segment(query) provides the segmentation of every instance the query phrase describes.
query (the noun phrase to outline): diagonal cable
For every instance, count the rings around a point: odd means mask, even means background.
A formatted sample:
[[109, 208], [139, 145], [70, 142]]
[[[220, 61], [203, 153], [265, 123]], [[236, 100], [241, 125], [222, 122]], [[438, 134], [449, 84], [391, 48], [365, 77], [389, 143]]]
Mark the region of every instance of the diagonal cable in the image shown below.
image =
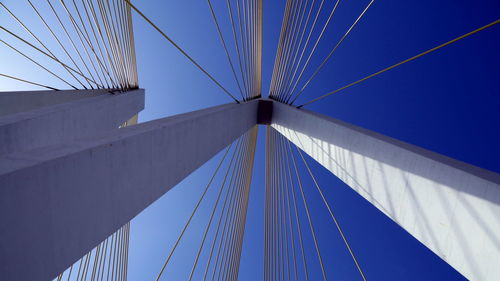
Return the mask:
[[239, 101], [225, 88], [211, 75], [202, 67], [188, 54], [176, 43], [160, 29], [136, 7], [128, 0], [123, 0], [144, 19], [155, 29], [166, 39], [176, 48], [187, 58], [206, 75], [219, 87], [237, 103], [239, 103]]
[[1, 73], [0, 72], [0, 76], [11, 79], [26, 83], [37, 86], [45, 88], [52, 90], [59, 91], [59, 89], [48, 86], [34, 82], [26, 80], [16, 77]]
[[397, 67], [401, 65], [414, 60], [432, 52], [442, 48], [460, 40], [470, 36], [483, 30], [493, 26], [500, 23], [500, 18], [488, 24], [456, 38], [435, 47], [409, 58], [398, 63], [383, 69], [347, 85], [330, 92], [319, 97], [311, 100], [297, 107], [298, 108], [305, 106], [331, 95], [362, 82], [380, 74]]
[[295, 102], [298, 97], [300, 96], [311, 81], [319, 72], [324, 66], [331, 57], [334, 52], [335, 52], [345, 39], [350, 33], [360, 20], [366, 13], [370, 7], [371, 7], [375, 0], [371, 0], [369, 3], [357, 18], [355, 21], [345, 33], [321, 63], [310, 77], [304, 84], [304, 85], [294, 98], [291, 103]]
[[321, 196], [323, 201], [329, 212], [342, 238], [344, 243], [350, 254], [363, 280], [366, 281], [366, 278], [352, 249], [348, 242], [342, 229], [338, 221], [326, 199], [321, 189], [318, 184], [316, 179], [313, 174], [302, 153], [298, 147], [296, 147], [296, 148], [308, 171], [317, 189]]
[[317, 47], [319, 43], [323, 37], [324, 33], [330, 22], [334, 14], [337, 9], [340, 2], [340, 0], [337, 0], [329, 15], [329, 16], [322, 29], [315, 43], [312, 48], [312, 49], [301, 70], [299, 75], [295, 81], [294, 85], [289, 94], [294, 93], [295, 89], [310, 61], [310, 60], [315, 52]]
[[[315, 247], [322, 273], [323, 279], [326, 281], [327, 279], [326, 273], [323, 262], [316, 236], [314, 229], [313, 223], [310, 214], [309, 209], [305, 195], [303, 190], [303, 186], [301, 180], [298, 170], [296, 161], [292, 151], [291, 153], [291, 157], [293, 161], [295, 171], [298, 182], [299, 188], [306, 212], [306, 214], [308, 219], [310, 230], [312, 234]], [[290, 142], [288, 142], [288, 144], [291, 151], [290, 145]]]
[[207, 0], [214, 23], [217, 29], [218, 34], [221, 42], [222, 44], [232, 71], [234, 77], [236, 81], [242, 97], [242, 99], [244, 99], [243, 94], [243, 92], [238, 78], [237, 77], [235, 69], [232, 61], [225, 41], [222, 33], [220, 29], [220, 27], [211, 2], [210, 0]]
[[206, 187], [202, 195], [198, 201], [190, 216], [188, 220], [184, 226], [179, 236], [169, 254], [169, 255], [166, 260], [156, 279], [157, 280], [159, 280], [165, 269], [173, 254], [184, 234], [202, 201], [208, 190], [220, 167], [228, 153], [232, 145], [230, 145], [227, 149], [223, 157], [219, 163], [209, 182]]

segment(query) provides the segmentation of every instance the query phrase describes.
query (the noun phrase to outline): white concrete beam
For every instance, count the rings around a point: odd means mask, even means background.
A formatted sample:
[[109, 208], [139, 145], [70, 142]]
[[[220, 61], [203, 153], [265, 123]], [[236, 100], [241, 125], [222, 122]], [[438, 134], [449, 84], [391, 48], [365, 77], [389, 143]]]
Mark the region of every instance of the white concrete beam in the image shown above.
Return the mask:
[[132, 218], [246, 131], [256, 125], [258, 100], [240, 104], [229, 104], [117, 129], [100, 136], [90, 137], [52, 146], [9, 154], [0, 159], [0, 279], [26, 281], [49, 280], [57, 275]]
[[334, 174], [467, 278], [471, 280], [500, 281], [500, 175], [432, 152], [326, 116], [274, 102], [272, 126], [326, 168]]
[[116, 128], [129, 119], [144, 108], [144, 90], [140, 89], [118, 94], [111, 94], [104, 90], [79, 90], [57, 91], [7, 92], [0, 92], [0, 155], [61, 143], [78, 138], [96, 135]]

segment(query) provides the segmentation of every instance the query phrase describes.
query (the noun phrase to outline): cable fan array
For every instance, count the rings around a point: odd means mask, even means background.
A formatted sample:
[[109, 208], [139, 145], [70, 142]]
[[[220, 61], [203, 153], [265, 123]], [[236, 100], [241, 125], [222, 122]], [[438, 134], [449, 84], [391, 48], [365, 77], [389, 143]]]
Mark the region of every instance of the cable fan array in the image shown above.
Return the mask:
[[[288, 0], [286, 4], [275, 61], [269, 94], [271, 98], [289, 104], [293, 104], [302, 93], [312, 80], [320, 71], [371, 6], [375, 0], [370, 1], [354, 22], [323, 59], [321, 63], [305, 81], [302, 87], [297, 87], [304, 77], [305, 72], [323, 37], [339, 5], [340, 0], [335, 1], [328, 12], [328, 16], [324, 22], [323, 27], [319, 30], [318, 20], [326, 5], [324, 0], [318, 1], [298, 1]], [[312, 40], [313, 36], [315, 30], [319, 31], [316, 40]], [[309, 55], [304, 56], [307, 50]]]
[[19, 7], [19, 11], [14, 11], [1, 2], [0, 5], [16, 24], [9, 28], [0, 25], [1, 33], [0, 42], [18, 56], [28, 61], [54, 78], [54, 85], [48, 85], [9, 73], [0, 73], [0, 77], [11, 79], [48, 89], [57, 90], [62, 87], [73, 89], [105, 89], [115, 91], [122, 91], [138, 88], [138, 80], [132, 22], [131, 9], [124, 1], [118, 0], [106, 1], [102, 0], [58, 1], [28, 1], [24, 7]]
[[130, 227], [130, 223], [127, 223], [108, 238], [102, 242], [95, 248], [88, 253], [68, 269], [60, 274], [55, 280], [58, 281], [68, 281], [72, 280], [79, 281], [84, 281], [88, 280], [97, 281], [107, 280], [118, 281], [123, 281], [127, 280], [128, 266]]
[[[322, 57], [321, 62], [309, 75], [307, 70], [329, 25], [331, 25], [332, 19], [339, 6], [340, 0], [332, 1], [330, 8], [327, 1], [305, 1], [287, 0], [284, 13], [269, 92], [270, 98], [288, 104], [293, 105], [323, 68], [372, 6], [375, 0], [367, 0], [367, 4], [339, 39], [330, 47], [330, 51]], [[401, 65], [407, 63], [495, 25], [500, 23], [500, 19], [492, 22], [416, 55], [375, 72], [360, 79], [301, 104], [298, 108], [307, 105], [344, 90]], [[318, 24], [322, 18], [326, 18], [321, 28]], [[322, 17], [323, 12], [328, 15]]]
[[[185, 275], [184, 280], [237, 280], [242, 250], [248, 207], [250, 187], [258, 129], [256, 125], [237, 140], [226, 149], [214, 172], [174, 244], [157, 276], [156, 280], [179, 280], [179, 276]], [[193, 227], [192, 231], [203, 235], [197, 242], [191, 240], [187, 244], [194, 246], [196, 253], [185, 261], [189, 266], [189, 272], [178, 272], [174, 275], [168, 270], [173, 268], [172, 264], [176, 251], [182, 243], [187, 231]], [[193, 218], [203, 212], [199, 209], [202, 204], [208, 205], [209, 215], [208, 222], [202, 223], [203, 227], [199, 229], [192, 225]], [[224, 169], [224, 163], [229, 161]], [[168, 279], [171, 275], [175, 279]], [[207, 199], [211, 196], [214, 200]]]
[[[231, 53], [223, 34], [220, 23], [217, 17], [211, 1], [207, 0], [211, 15], [225, 53], [234, 78], [241, 96], [241, 101], [246, 101], [261, 97], [262, 67], [262, 0], [236, 0], [232, 5], [230, 0], [226, 0], [229, 18], [232, 34], [231, 38], [234, 40], [235, 51], [237, 59], [232, 58]], [[124, 0], [142, 17], [166, 39], [197, 67], [201, 71], [231, 98], [239, 104], [239, 101], [232, 92], [228, 90], [204, 68], [177, 43], [166, 34], [135, 6], [128, 0]]]
[[[261, 94], [261, 79], [262, 39], [262, 1], [255, 0], [235, 1], [236, 11], [235, 15], [232, 14], [234, 9], [231, 5], [231, 1], [227, 0], [228, 12], [232, 29], [233, 39], [235, 44], [238, 61], [239, 71], [241, 75], [239, 79], [222, 33], [217, 18], [210, 0], [207, 0], [221, 43], [225, 51], [230, 67], [239, 89], [241, 96], [244, 101], [259, 97]], [[243, 83], [243, 90], [241, 85]]]
[[[365, 275], [331, 207], [299, 148], [293, 144], [271, 126], [267, 126], [266, 137], [266, 183], [264, 246], [264, 280], [328, 280], [329, 275], [321, 251], [320, 242], [317, 236], [318, 229], [315, 225], [311, 213], [311, 199], [307, 199], [308, 191], [300, 172], [298, 163], [301, 160], [313, 182], [313, 187], [319, 194], [326, 209], [341, 237], [362, 279], [366, 281]], [[312, 268], [318, 264], [321, 272], [320, 276], [312, 275]], [[307, 242], [313, 243], [314, 254], [308, 253], [310, 248]], [[312, 239], [306, 240], [305, 236], [309, 233]], [[292, 146], [297, 150], [294, 154]]]

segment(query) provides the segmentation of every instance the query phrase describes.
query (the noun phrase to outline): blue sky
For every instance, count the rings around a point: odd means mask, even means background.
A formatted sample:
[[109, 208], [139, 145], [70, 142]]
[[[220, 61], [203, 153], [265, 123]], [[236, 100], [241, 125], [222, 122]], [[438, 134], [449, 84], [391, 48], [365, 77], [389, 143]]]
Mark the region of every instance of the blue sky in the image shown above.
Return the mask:
[[[499, 123], [500, 99], [499, 95], [500, 27], [496, 26], [313, 104], [307, 108], [496, 172], [500, 172]], [[500, 2], [492, 0], [464, 1], [443, 0], [403, 1], [376, 1], [366, 15], [303, 94], [299, 102], [304, 102], [498, 19], [500, 15]], [[459, 274], [323, 168], [308, 158], [309, 163], [331, 202], [369, 280], [465, 280]], [[141, 18], [134, 14], [134, 22], [140, 87], [146, 88], [146, 109], [139, 115], [142, 122], [230, 102], [227, 96]], [[129, 280], [153, 280], [220, 158], [219, 154], [148, 208], [132, 221]], [[237, 89], [210, 15], [206, 1], [184, 1], [180, 0], [154, 1], [136, 1], [137, 7], [220, 81], [236, 94]], [[262, 239], [264, 175], [264, 152], [265, 130], [260, 127], [241, 268], [239, 280], [260, 280], [262, 275]], [[318, 207], [314, 211], [318, 219], [318, 234], [331, 280], [361, 280], [326, 212]], [[263, 95], [267, 95], [285, 1], [264, 1]], [[205, 215], [211, 204], [204, 204], [193, 222], [193, 227], [174, 257], [172, 266], [162, 280], [184, 280], [188, 273], [200, 238], [200, 232], [209, 217]], [[369, 1], [341, 1], [339, 9], [310, 65], [316, 66]], [[37, 72], [27, 65], [18, 64], [19, 58], [4, 55], [0, 59], [0, 70], [7, 69], [36, 78]], [[225, 1], [213, 1], [226, 38], [230, 35]], [[0, 90], [27, 89], [31, 87], [0, 79]], [[208, 202], [213, 202], [215, 194], [210, 192]], [[312, 73], [315, 67], [310, 67], [305, 75]], [[1, 1], [12, 6], [15, 1]], [[0, 23], [6, 18], [1, 13]]]

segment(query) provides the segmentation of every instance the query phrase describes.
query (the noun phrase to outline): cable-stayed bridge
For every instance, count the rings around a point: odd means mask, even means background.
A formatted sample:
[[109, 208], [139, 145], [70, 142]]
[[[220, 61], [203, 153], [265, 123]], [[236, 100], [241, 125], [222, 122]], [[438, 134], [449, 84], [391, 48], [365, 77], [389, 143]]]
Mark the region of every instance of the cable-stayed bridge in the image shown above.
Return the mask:
[[[16, 73], [0, 72], [0, 77], [44, 90], [0, 93], [0, 277], [6, 280], [127, 280], [131, 219], [218, 153], [223, 155], [159, 271], [156, 280], [166, 280], [175, 252], [185, 239], [202, 204], [210, 206], [204, 226], [191, 263], [185, 263], [188, 270], [187, 280], [237, 280], [240, 266], [256, 147], [258, 126], [266, 126], [264, 249], [264, 275], [255, 278], [268, 280], [334, 280], [324, 261], [325, 250], [318, 238], [318, 224], [330, 223], [337, 231], [362, 281], [370, 279], [334, 212], [333, 202], [324, 195], [325, 187], [318, 181], [305, 156], [309, 155], [468, 279], [475, 280], [497, 280], [500, 276], [500, 185], [498, 174], [308, 110], [307, 106], [459, 41], [473, 40], [475, 33], [486, 32], [500, 22], [496, 20], [438, 43], [434, 47], [302, 103], [298, 99], [374, 5], [374, 0], [368, 1], [351, 24], [316, 65], [312, 59], [325, 39], [325, 32], [338, 11], [340, 1], [286, 1], [268, 95], [262, 94], [263, 1], [259, 0], [226, 0], [227, 22], [221, 22], [212, 0], [206, 2], [237, 89], [230, 89], [129, 0], [29, 1], [13, 8], [5, 2], [0, 3], [6, 23], [1, 25], [0, 41], [10, 53], [51, 79], [30, 79]], [[145, 92], [139, 85], [132, 13], [146, 22], [210, 80], [232, 103], [138, 124], [137, 116], [144, 107]], [[329, 221], [319, 221], [309, 209], [321, 205]], [[312, 200], [311, 191], [320, 197]], [[305, 184], [305, 177], [314, 184]]]

